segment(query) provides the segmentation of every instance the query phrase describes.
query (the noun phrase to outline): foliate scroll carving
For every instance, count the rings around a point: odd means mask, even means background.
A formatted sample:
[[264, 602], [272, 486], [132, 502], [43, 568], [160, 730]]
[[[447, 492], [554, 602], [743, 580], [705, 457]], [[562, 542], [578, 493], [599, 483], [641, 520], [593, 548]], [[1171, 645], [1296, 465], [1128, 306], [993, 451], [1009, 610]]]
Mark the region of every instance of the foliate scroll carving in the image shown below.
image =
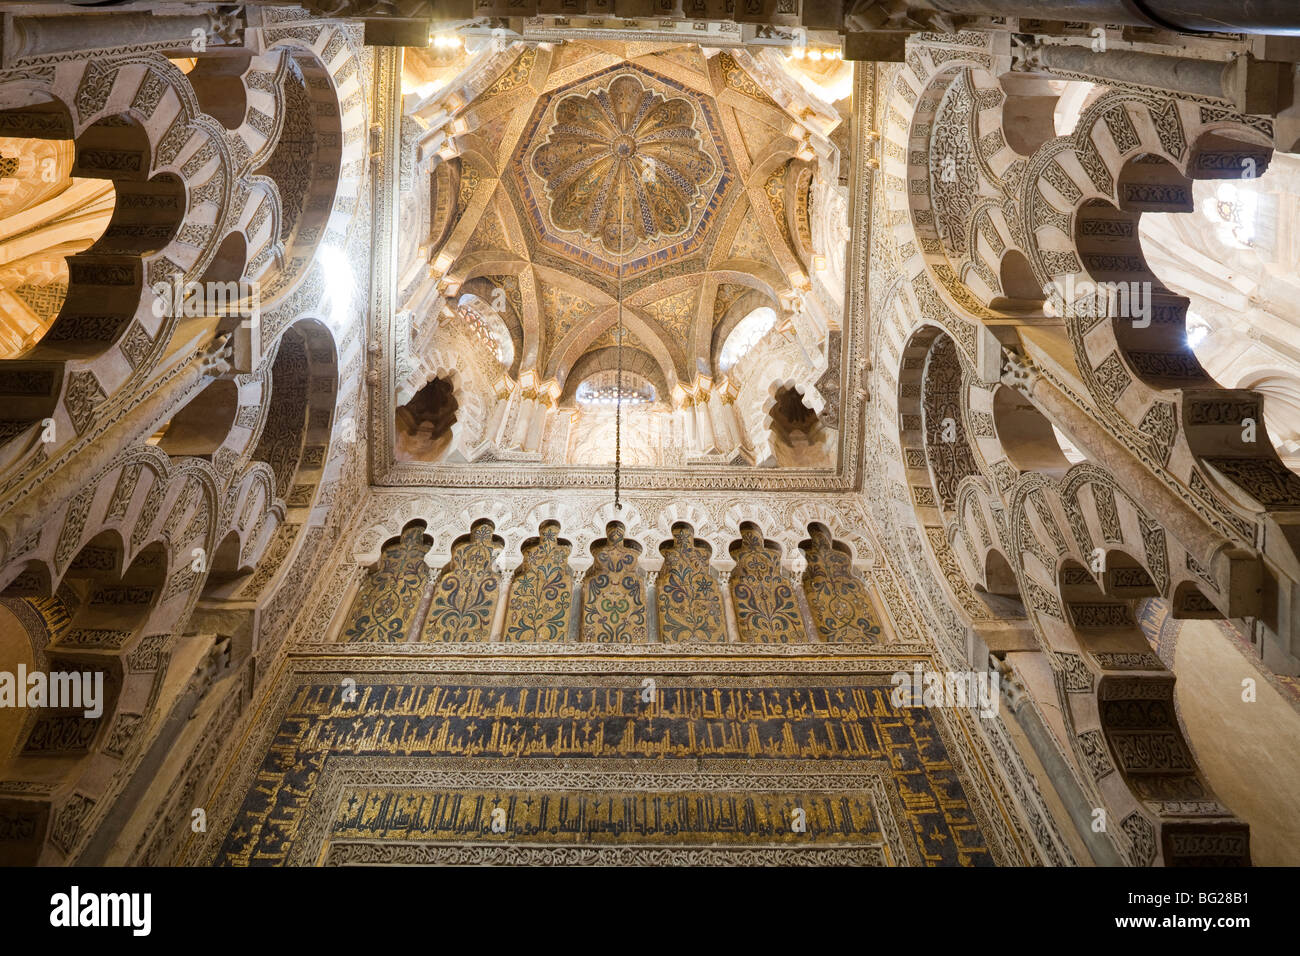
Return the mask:
[[614, 521], [608, 526], [605, 539], [593, 543], [591, 551], [594, 561], [585, 578], [582, 632], [582, 640], [600, 643], [644, 643], [647, 639], [647, 625], [644, 595], [644, 585], [637, 567], [640, 551], [636, 544], [627, 542], [623, 525]]
[[974, 119], [974, 101], [968, 73], [963, 71], [944, 94], [932, 129], [929, 156], [931, 167], [929, 185], [937, 215], [939, 232], [955, 256], [965, 256], [968, 251], [965, 226], [970, 217], [979, 186], [977, 172], [979, 165], [975, 158], [970, 135]]
[[805, 637], [797, 601], [790, 580], [781, 573], [779, 551], [767, 543], [758, 529], [751, 526], [741, 526], [741, 543], [732, 546], [732, 555], [737, 564], [730, 581], [740, 640], [744, 642], [767, 643], [786, 643], [803, 641]]
[[726, 635], [721, 594], [709, 566], [709, 551], [703, 543], [694, 539], [692, 527], [682, 524], [672, 528], [673, 544], [663, 548], [664, 564], [657, 577], [656, 592], [660, 638], [665, 642], [702, 641], [726, 641]]
[[946, 336], [939, 336], [932, 347], [927, 361], [924, 378], [924, 397], [923, 408], [926, 438], [925, 447], [937, 498], [945, 512], [952, 512], [955, 507], [958, 483], [964, 478], [978, 472], [965, 432], [961, 406], [962, 369], [957, 350], [952, 340]]
[[1045, 614], [1058, 620], [1063, 620], [1061, 608], [1056, 596], [1050, 591], [1030, 579], [1026, 585], [1030, 605], [1034, 611]]
[[1167, 465], [1171, 451], [1177, 432], [1177, 425], [1174, 414], [1174, 405], [1168, 402], [1158, 401], [1151, 405], [1139, 424], [1139, 431], [1151, 436], [1151, 451], [1163, 464]]
[[1274, 458], [1243, 458], [1213, 457], [1205, 461], [1244, 490], [1261, 504], [1269, 508], [1292, 507], [1300, 504], [1300, 477]]
[[1093, 484], [1092, 489], [1095, 503], [1104, 538], [1108, 542], [1122, 542], [1124, 538], [1113, 490], [1108, 486]]
[[453, 544], [450, 564], [438, 575], [423, 631], [423, 641], [488, 641], [500, 582], [496, 568], [497, 558], [505, 543], [493, 534], [494, 526], [490, 520], [481, 520], [472, 525], [469, 536]]
[[349, 611], [341, 640], [351, 642], [395, 642], [404, 640], [415, 623], [414, 618], [428, 581], [429, 571], [423, 559], [430, 545], [424, 540], [423, 528], [417, 525], [405, 529], [399, 539], [384, 546], [378, 565], [371, 570], [361, 585]]
[[1127, 605], [1095, 603], [1070, 603], [1070, 613], [1073, 624], [1079, 628], [1121, 628], [1131, 626], [1135, 623]]
[[82, 492], [74, 499], [65, 516], [55, 550], [55, 562], [56, 568], [62, 569], [72, 557], [80, 541], [94, 496], [92, 488]]
[[1123, 652], [1099, 652], [1092, 655], [1099, 665], [1106, 670], [1148, 670], [1161, 671], [1165, 669], [1163, 662], [1154, 654], [1142, 652], [1133, 653]]
[[71, 852], [78, 842], [83, 826], [97, 801], [77, 792], [57, 811], [50, 833], [50, 842], [66, 854]]
[[567, 639], [573, 592], [573, 576], [567, 562], [572, 548], [570, 542], [559, 537], [560, 524], [552, 521], [541, 524], [537, 541], [524, 544], [523, 563], [513, 579], [509, 593], [507, 617], [503, 638], [506, 642], [559, 642]]
[[96, 406], [105, 400], [106, 394], [93, 373], [89, 371], [74, 372], [69, 378], [65, 400], [69, 415], [78, 434], [84, 432], [91, 423]]
[[1093, 675], [1080, 655], [1066, 652], [1058, 652], [1054, 656], [1063, 673], [1066, 691], [1070, 693], [1091, 693], [1093, 689]]
[[821, 637], [827, 641], [877, 642], [883, 639], [883, 632], [865, 585], [853, 573], [849, 555], [835, 548], [830, 535], [819, 527], [811, 531], [811, 542], [805, 549], [808, 564], [803, 576], [803, 586], [813, 623]]
[[1169, 585], [1169, 562], [1165, 530], [1156, 522], [1144, 517], [1139, 521], [1147, 563], [1156, 586], [1161, 594], [1167, 593]]
[[1129, 839], [1133, 864], [1141, 866], [1149, 866], [1154, 862], [1156, 851], [1154, 826], [1139, 812], [1135, 810], [1121, 821], [1121, 829]]
[[1157, 109], [1151, 109], [1151, 118], [1155, 126], [1162, 148], [1176, 160], [1181, 160], [1187, 148], [1186, 136], [1178, 110], [1178, 102], [1173, 99], [1168, 99]]
[[1094, 375], [1098, 384], [1111, 402], [1117, 401], [1120, 395], [1128, 388], [1132, 380], [1117, 352], [1113, 352], [1094, 369]]
[[1112, 772], [1114, 768], [1109, 756], [1104, 738], [1100, 730], [1090, 730], [1078, 735], [1076, 739], [1081, 753], [1087, 767], [1095, 779], [1099, 779]]

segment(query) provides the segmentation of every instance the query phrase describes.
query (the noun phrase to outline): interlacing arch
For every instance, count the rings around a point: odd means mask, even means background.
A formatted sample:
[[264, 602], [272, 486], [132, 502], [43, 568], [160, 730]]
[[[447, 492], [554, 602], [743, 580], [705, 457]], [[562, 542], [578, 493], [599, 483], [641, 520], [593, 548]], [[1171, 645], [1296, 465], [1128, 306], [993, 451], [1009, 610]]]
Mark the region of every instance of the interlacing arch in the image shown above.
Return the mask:
[[[1183, 101], [1112, 92], [1098, 99], [1082, 116], [1073, 135], [1048, 144], [1032, 158], [1022, 198], [1026, 205], [1033, 194], [1040, 225], [1028, 231], [1026, 254], [1039, 278], [1061, 290], [1078, 289], [1072, 302], [1054, 296], [1065, 317], [1077, 364], [1094, 401], [1140, 450], [1149, 466], [1165, 470], [1221, 514], [1230, 533], [1247, 541], [1240, 522], [1268, 518], [1260, 513], [1300, 504], [1300, 481], [1289, 474], [1268, 440], [1244, 441], [1243, 421], [1250, 419], [1263, 428], [1263, 399], [1251, 390], [1220, 388], [1204, 373], [1185, 340], [1186, 299], [1168, 291], [1146, 265], [1136, 233], [1142, 211], [1190, 211], [1192, 179], [1238, 177], [1246, 164], [1262, 174], [1273, 146], [1259, 130], [1231, 115]], [[1149, 288], [1148, 313], [1137, 315], [1140, 303], [1108, 302], [1104, 283], [1115, 283], [1134, 296]]]
[[[275, 183], [255, 173], [255, 163], [273, 156], [285, 130], [267, 125], [271, 115], [283, 115], [285, 64], [291, 58], [314, 96], [327, 96], [306, 120], [314, 122], [325, 106], [339, 113], [331, 79], [298, 41], [290, 56], [253, 58], [243, 76], [250, 102], [243, 122], [232, 132], [199, 111], [198, 99], [179, 69], [157, 54], [82, 65], [79, 79], [60, 71], [57, 83], [18, 80], [0, 84], [0, 131], [73, 140], [78, 154], [72, 174], [113, 178], [118, 194], [118, 205], [103, 237], [77, 260], [62, 311], [40, 342], [20, 358], [0, 363], [0, 388], [8, 375], [17, 389], [6, 402], [11, 412], [0, 461], [12, 475], [40, 447], [46, 459], [78, 438], [89, 439], [100, 408], [112, 407], [118, 390], [148, 374], [160, 357], [186, 344], [203, 348], [207, 335], [231, 333], [239, 323], [178, 307], [187, 282], [201, 280], [233, 286], [243, 279], [259, 281], [265, 347], [287, 323], [275, 305], [296, 286], [329, 222], [345, 223], [347, 210], [334, 208], [335, 186], [354, 189], [357, 176], [341, 179], [339, 149], [355, 153], [359, 136], [324, 130], [318, 138], [335, 152], [297, 174], [306, 178], [290, 240], [284, 238], [287, 222]], [[103, 315], [106, 302], [120, 304], [120, 317], [110, 322]], [[344, 47], [322, 37], [321, 46], [338, 51]], [[235, 349], [247, 372], [253, 358]], [[356, 70], [337, 69], [355, 86]], [[267, 271], [276, 254], [282, 269]], [[158, 295], [158, 291], [180, 289], [181, 295]], [[242, 290], [231, 297], [248, 306]], [[292, 251], [288, 259], [271, 247]]]
[[[1293, 511], [1300, 502], [1300, 480], [1287, 472], [1260, 429], [1263, 401], [1252, 391], [1221, 389], [1201, 370], [1185, 340], [1186, 300], [1168, 291], [1145, 265], [1136, 228], [1142, 210], [1190, 210], [1192, 180], [1263, 172], [1272, 150], [1268, 126], [1213, 107], [1153, 94], [1098, 90], [1068, 136], [1055, 136], [1047, 89], [1040, 77], [997, 73], [1006, 62], [978, 43], [936, 38], [910, 44], [905, 63], [890, 75], [881, 162], [902, 294], [882, 298], [881, 382], [897, 405], [898, 458], [884, 462], [899, 491], [892, 496], [905, 526], [919, 524], [926, 538], [921, 548], [960, 615], [998, 659], [1024, 654], [1028, 637], [1050, 663], [1056, 686], [1031, 686], [1033, 697], [1060, 701], [1082, 787], [1113, 822], [1108, 836], [1132, 864], [1247, 859], [1246, 827], [1212, 797], [1174, 717], [1173, 682], [1133, 617], [1134, 602], [1152, 596], [1168, 601], [1175, 618], [1233, 617], [1263, 614], [1260, 577], [1275, 570], [1287, 588], [1297, 571]], [[1081, 448], [1105, 454], [1107, 470], [1084, 460], [1057, 425]]]
[[[1257, 175], [1266, 170], [1272, 146], [1266, 131], [1227, 111], [1155, 95], [1110, 91], [1094, 100], [1068, 136], [1046, 138], [1029, 156], [1012, 149], [1009, 138], [1026, 150], [1047, 135], [1009, 137], [1001, 127], [1002, 110], [1018, 98], [1006, 96], [1033, 78], [992, 75], [995, 59], [985, 52], [939, 43], [916, 44], [894, 83], [895, 109], [888, 111], [884, 168], [910, 206], [894, 228], [903, 268], [924, 269], [931, 281], [917, 279], [911, 289], [925, 312], [946, 321], [949, 310], [997, 326], [1067, 328], [1082, 377], [1100, 413], [1152, 467], [1193, 490], [1188, 499], [1219, 513], [1220, 529], [1248, 541], [1247, 525], [1263, 510], [1293, 507], [1300, 499], [1300, 481], [1290, 476], [1267, 441], [1242, 441], [1243, 421], [1262, 422], [1262, 401], [1250, 391], [1221, 389], [1203, 373], [1184, 339], [1185, 300], [1166, 291], [1147, 268], [1137, 241], [1137, 218], [1143, 210], [1178, 211], [1191, 209], [1190, 179]], [[1122, 283], [1124, 293], [1147, 295], [1129, 284], [1150, 283], [1150, 319], [1136, 322], [1128, 314], [1100, 321], [1098, 283]], [[1043, 289], [1050, 289], [1055, 314], [1043, 311]], [[959, 338], [974, 360], [973, 341], [964, 329]], [[1243, 509], [1232, 500], [1243, 494], [1255, 505]], [[1125, 294], [1118, 307], [1137, 308]]]
[[[73, 153], [70, 176], [110, 179], [117, 199], [102, 237], [72, 258], [64, 306], [42, 338], [19, 357], [0, 361], [0, 389], [11, 421], [0, 432], [0, 603], [28, 634], [29, 649], [4, 648], [47, 669], [96, 670], [108, 676], [104, 715], [97, 722], [61, 712], [21, 729], [12, 752], [0, 753], [5, 811], [30, 822], [30, 839], [5, 843], [5, 862], [101, 860], [109, 849], [99, 831], [135, 806], [130, 776], [169, 718], [191, 714], [216, 682], [251, 686], [282, 641], [302, 556], [316, 557], [348, 450], [359, 441], [354, 405], [362, 366], [351, 293], [327, 295], [322, 268], [341, 279], [362, 183], [365, 115], [353, 28], [270, 28], [265, 48], [199, 58], [191, 79], [161, 54], [66, 59], [55, 69], [0, 75], [0, 135], [67, 142]], [[226, 311], [182, 308], [186, 283], [220, 284], [229, 295]], [[236, 314], [229, 306], [246, 306], [249, 282], [261, 292], [260, 308]], [[220, 707], [235, 714], [244, 698], [236, 691]], [[39, 489], [40, 509], [13, 507]], [[168, 678], [173, 661], [191, 680]]]

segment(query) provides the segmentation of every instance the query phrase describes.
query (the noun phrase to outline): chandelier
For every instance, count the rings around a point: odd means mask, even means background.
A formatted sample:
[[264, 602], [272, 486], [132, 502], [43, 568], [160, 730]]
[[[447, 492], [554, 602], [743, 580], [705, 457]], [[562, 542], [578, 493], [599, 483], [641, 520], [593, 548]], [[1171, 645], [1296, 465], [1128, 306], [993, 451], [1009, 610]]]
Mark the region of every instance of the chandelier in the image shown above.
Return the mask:
[[620, 182], [619, 195], [619, 250], [617, 274], [617, 329], [616, 334], [617, 366], [615, 410], [614, 506], [616, 511], [621, 511], [621, 413], [624, 396], [623, 390], [624, 340], [622, 294], [623, 296], [623, 277], [626, 230], [625, 221], [624, 184]]

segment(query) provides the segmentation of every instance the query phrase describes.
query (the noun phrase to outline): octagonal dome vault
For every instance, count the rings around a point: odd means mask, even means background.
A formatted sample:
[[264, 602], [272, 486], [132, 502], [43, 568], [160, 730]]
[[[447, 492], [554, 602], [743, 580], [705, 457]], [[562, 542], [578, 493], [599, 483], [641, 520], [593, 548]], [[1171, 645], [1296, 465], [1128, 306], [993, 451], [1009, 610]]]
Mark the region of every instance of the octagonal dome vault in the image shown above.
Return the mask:
[[599, 273], [617, 273], [621, 250], [625, 276], [696, 252], [737, 182], [712, 99], [640, 65], [626, 62], [539, 96], [509, 167], [537, 244]]

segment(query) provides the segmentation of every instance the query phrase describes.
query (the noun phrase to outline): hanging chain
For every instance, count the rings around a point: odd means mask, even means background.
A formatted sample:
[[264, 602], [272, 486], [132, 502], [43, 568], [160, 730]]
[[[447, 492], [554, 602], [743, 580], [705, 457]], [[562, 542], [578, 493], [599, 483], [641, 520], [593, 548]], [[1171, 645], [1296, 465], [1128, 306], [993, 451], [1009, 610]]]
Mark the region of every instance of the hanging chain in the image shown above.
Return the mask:
[[621, 487], [621, 410], [623, 395], [623, 342], [622, 289], [625, 230], [624, 213], [624, 194], [620, 184], [620, 229], [619, 258], [617, 284], [617, 356], [616, 399], [616, 438], [614, 472], [614, 504], [616, 511], [621, 511], [620, 491]]

